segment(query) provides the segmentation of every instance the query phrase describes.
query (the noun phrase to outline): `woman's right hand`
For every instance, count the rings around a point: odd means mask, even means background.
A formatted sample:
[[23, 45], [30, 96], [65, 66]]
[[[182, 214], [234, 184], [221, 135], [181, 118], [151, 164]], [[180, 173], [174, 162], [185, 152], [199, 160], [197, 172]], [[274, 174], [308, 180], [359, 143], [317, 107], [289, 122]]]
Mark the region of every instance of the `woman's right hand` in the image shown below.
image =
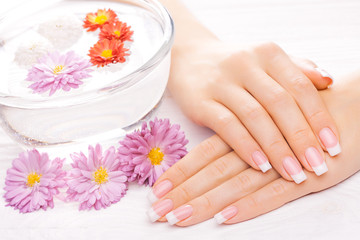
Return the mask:
[[238, 49], [227, 45], [217, 40], [194, 41], [189, 44], [179, 47], [179, 42], [173, 50], [169, 87], [172, 94], [187, 116], [199, 124], [211, 128], [235, 151], [238, 156], [255, 169], [265, 172], [273, 166], [278, 173], [285, 179], [299, 183], [305, 180], [306, 176], [302, 169], [301, 164], [307, 171], [315, 171], [318, 176], [327, 171], [323, 150], [327, 150], [332, 157], [340, 152], [339, 137], [336, 125], [319, 95], [316, 88], [322, 89], [332, 83], [332, 79], [323, 71], [319, 71], [314, 64], [296, 60], [296, 64], [279, 46], [273, 43], [268, 43], [242, 49]]
[[359, 151], [357, 147], [360, 137], [360, 112], [359, 108], [360, 100], [359, 94], [360, 90], [360, 71], [347, 78], [349, 82], [330, 90], [319, 92], [331, 111], [341, 132], [344, 149], [342, 154], [334, 158], [325, 153], [327, 163], [330, 171], [319, 178], [312, 172], [305, 171], [308, 176], [308, 180], [299, 185], [284, 179], [275, 171], [271, 169], [265, 175], [251, 168], [218, 136], [214, 135], [197, 146], [182, 159], [165, 172], [155, 183], [149, 197], [153, 204], [149, 214], [152, 220], [166, 221], [161, 217], [167, 215], [168, 222], [180, 226], [187, 226], [199, 223], [214, 216], [219, 223], [231, 224], [247, 220], [275, 209], [291, 201], [308, 194], [326, 189], [340, 182], [360, 170]]

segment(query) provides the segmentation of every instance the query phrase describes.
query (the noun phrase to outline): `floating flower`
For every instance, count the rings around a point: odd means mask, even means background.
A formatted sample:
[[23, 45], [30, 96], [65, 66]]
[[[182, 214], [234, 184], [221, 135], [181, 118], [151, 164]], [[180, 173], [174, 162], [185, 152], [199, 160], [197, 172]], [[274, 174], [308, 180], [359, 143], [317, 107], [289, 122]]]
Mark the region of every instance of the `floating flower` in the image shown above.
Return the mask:
[[70, 47], [77, 42], [80, 37], [81, 37], [83, 32], [82, 23], [76, 16], [72, 15], [67, 15], [63, 16], [59, 16], [53, 19], [40, 24], [38, 30], [38, 32], [49, 40], [53, 44], [55, 48], [63, 50]]
[[89, 72], [93, 71], [89, 67], [91, 66], [90, 62], [78, 56], [72, 51], [62, 55], [59, 52], [55, 51], [39, 59], [39, 62], [32, 67], [29, 71], [26, 80], [35, 82], [28, 87], [34, 90], [34, 93], [42, 93], [50, 90], [50, 96], [60, 89], [63, 89], [64, 91], [68, 91], [72, 88], [78, 88], [82, 83], [83, 85], [82, 79], [90, 77]]
[[127, 173], [130, 182], [134, 181], [138, 181], [139, 184], [144, 184], [152, 186], [162, 173], [166, 171], [170, 167], [184, 156], [186, 155], [187, 151], [185, 146], [188, 142], [183, 131], [181, 131], [179, 125], [171, 125], [168, 119], [156, 119], [149, 122], [149, 129], [146, 121], [142, 126], [141, 130], [135, 131], [133, 133], [129, 134], [120, 142], [120, 146], [118, 150], [118, 155], [121, 162], [123, 171]]
[[37, 62], [39, 58], [40, 58], [53, 50], [53, 46], [52, 45], [47, 39], [40, 36], [38, 37], [28, 41], [26, 41], [20, 45], [15, 53], [15, 57], [14, 61], [18, 64], [23, 67], [29, 67]]
[[45, 210], [49, 207], [53, 208], [54, 205], [53, 200], [53, 196], [59, 193], [58, 189], [65, 186], [65, 181], [64, 179], [66, 172], [62, 170], [64, 159], [56, 158], [55, 160], [51, 161], [46, 153], [40, 154], [37, 150], [33, 149], [33, 150], [22, 153], [14, 160], [10, 169], [8, 169], [4, 188], [6, 192], [4, 196], [7, 202], [7, 206], [11, 206], [23, 213], [32, 212], [40, 209], [41, 208]]
[[127, 51], [130, 49], [124, 48], [124, 44], [125, 43], [114, 40], [103, 39], [103, 40], [98, 41], [94, 46], [90, 48], [89, 53], [90, 59], [91, 57], [90, 62], [98, 67], [103, 67], [111, 63], [122, 63], [126, 61], [125, 56], [127, 56], [130, 54]]
[[89, 146], [88, 152], [89, 150], [88, 158], [82, 153], [75, 153], [70, 156], [75, 162], [71, 164], [73, 168], [70, 172], [67, 182], [68, 187], [67, 194], [68, 194], [67, 199], [80, 202], [80, 210], [95, 208], [97, 210], [108, 207], [112, 204], [117, 202], [125, 195], [127, 188], [127, 176], [119, 169], [120, 163], [115, 151], [115, 147], [111, 147], [102, 154], [102, 148], [98, 143], [95, 148]]
[[103, 26], [101, 30], [99, 35], [100, 39], [108, 39], [110, 40], [115, 39], [122, 42], [127, 41], [132, 41], [131, 38], [133, 34], [133, 31], [129, 30], [131, 29], [131, 26], [127, 26], [127, 24], [123, 22], [119, 21], [117, 21], [112, 24], [107, 24]]
[[113, 23], [116, 19], [117, 21], [117, 16], [115, 12], [113, 10], [109, 9], [108, 10], [104, 9], [98, 9], [96, 13], [88, 13], [84, 21], [83, 27], [85, 28], [89, 28], [87, 30], [88, 32], [98, 30], [96, 29], [101, 28], [105, 25], [109, 23]]

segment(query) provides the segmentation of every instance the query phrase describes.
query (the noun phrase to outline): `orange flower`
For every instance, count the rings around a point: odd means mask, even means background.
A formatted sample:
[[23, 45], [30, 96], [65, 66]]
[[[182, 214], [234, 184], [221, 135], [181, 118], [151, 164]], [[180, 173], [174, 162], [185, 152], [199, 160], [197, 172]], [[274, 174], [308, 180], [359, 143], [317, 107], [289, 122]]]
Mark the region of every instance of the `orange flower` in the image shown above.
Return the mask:
[[102, 28], [103, 26], [107, 24], [112, 23], [117, 20], [117, 16], [115, 12], [113, 10], [109, 9], [108, 10], [104, 9], [98, 9], [96, 13], [88, 13], [84, 21], [83, 27], [86, 28], [88, 28], [87, 31], [94, 31], [98, 29], [98, 28]]
[[100, 39], [110, 39], [108, 40], [114, 39], [118, 40], [122, 42], [127, 41], [132, 41], [131, 38], [133, 34], [133, 31], [130, 30], [131, 26], [127, 26], [127, 24], [120, 21], [116, 21], [112, 24], [107, 24], [102, 27], [99, 35]]
[[90, 62], [98, 67], [103, 67], [111, 63], [122, 63], [126, 61], [125, 56], [127, 56], [130, 54], [127, 51], [130, 49], [124, 48], [124, 43], [116, 40], [112, 40], [104, 39], [103, 40], [99, 40], [94, 46], [90, 48], [89, 53], [90, 59], [91, 57]]

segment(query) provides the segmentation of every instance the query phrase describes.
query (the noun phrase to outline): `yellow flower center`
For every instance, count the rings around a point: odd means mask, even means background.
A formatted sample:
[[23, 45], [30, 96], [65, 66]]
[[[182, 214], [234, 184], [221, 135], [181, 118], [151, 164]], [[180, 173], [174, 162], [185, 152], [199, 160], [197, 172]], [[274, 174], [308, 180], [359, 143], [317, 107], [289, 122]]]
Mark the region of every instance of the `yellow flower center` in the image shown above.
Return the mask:
[[99, 185], [103, 183], [106, 183], [108, 180], [108, 174], [106, 169], [102, 167], [101, 167], [97, 169], [98, 170], [94, 172], [94, 181]]
[[148, 155], [148, 157], [150, 160], [152, 165], [160, 165], [162, 160], [163, 160], [164, 154], [164, 153], [160, 151], [160, 148], [152, 148]]
[[64, 68], [66, 66], [62, 65], [58, 65], [54, 67], [56, 68], [53, 69], [53, 73], [56, 75], [61, 72]]
[[96, 16], [95, 21], [96, 23], [101, 25], [105, 23], [108, 19], [108, 18], [107, 16], [103, 14], [100, 14]]
[[41, 178], [41, 174], [37, 174], [35, 171], [34, 173], [30, 173], [27, 178], [27, 183], [25, 184], [29, 187], [33, 187], [36, 183], [39, 183]]
[[115, 29], [114, 34], [117, 35], [119, 38], [120, 36], [120, 31], [116, 30]]
[[112, 50], [110, 49], [106, 49], [108, 50], [103, 50], [101, 54], [101, 56], [105, 58], [109, 58], [113, 57], [112, 52]]

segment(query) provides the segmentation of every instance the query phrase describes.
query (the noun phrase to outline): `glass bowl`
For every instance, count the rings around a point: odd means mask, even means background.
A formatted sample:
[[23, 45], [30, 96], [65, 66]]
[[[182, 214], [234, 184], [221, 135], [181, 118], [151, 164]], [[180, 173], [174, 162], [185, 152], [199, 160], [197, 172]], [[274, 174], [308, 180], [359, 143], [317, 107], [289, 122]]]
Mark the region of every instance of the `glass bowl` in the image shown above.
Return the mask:
[[[16, 8], [0, 19], [0, 113], [2, 128], [14, 139], [20, 143], [31, 147], [48, 146], [55, 146], [74, 143], [98, 142], [122, 137], [130, 127], [135, 125], [152, 111], [159, 103], [165, 90], [168, 79], [170, 66], [170, 53], [174, 37], [174, 28], [172, 19], [163, 6], [157, 0], [131, 0], [97, 1], [75, 0], [62, 0], [60, 1], [29, 1], [24, 5]], [[16, 52], [20, 45], [29, 40], [32, 36], [37, 34], [39, 24], [53, 17], [72, 14], [83, 20], [87, 13], [109, 8], [116, 12], [120, 20], [126, 22], [134, 32], [133, 39], [130, 48], [131, 54], [125, 63], [119, 67], [110, 67], [94, 71], [94, 76], [86, 81], [77, 89], [68, 92], [60, 91], [52, 96], [48, 94], [34, 94], [25, 80], [29, 69], [20, 66], [14, 62]], [[69, 49], [86, 56], [88, 49], [93, 45], [98, 33], [89, 33], [83, 30], [82, 37]]]

